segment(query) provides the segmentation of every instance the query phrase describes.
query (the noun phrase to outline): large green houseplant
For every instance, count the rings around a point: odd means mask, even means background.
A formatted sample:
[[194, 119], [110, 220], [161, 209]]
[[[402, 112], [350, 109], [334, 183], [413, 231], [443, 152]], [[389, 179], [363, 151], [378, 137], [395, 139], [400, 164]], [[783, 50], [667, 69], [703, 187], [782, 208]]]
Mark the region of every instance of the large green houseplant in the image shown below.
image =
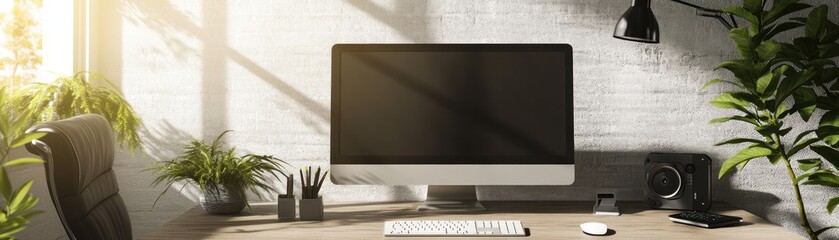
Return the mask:
[[[141, 148], [141, 142], [139, 137], [138, 130], [142, 123], [140, 119], [131, 106], [109, 80], [100, 74], [89, 72], [79, 72], [71, 76], [61, 77], [50, 83], [32, 83], [14, 91], [10, 103], [13, 108], [18, 111], [28, 111], [32, 113], [29, 123], [30, 126], [49, 121], [68, 118], [78, 115], [90, 113], [102, 115], [110, 122], [119, 143], [133, 152]], [[101, 82], [112, 87], [95, 86], [93, 82]]]
[[[711, 101], [713, 106], [739, 111], [738, 115], [714, 119], [710, 123], [738, 121], [752, 125], [758, 138], [740, 137], [721, 142], [716, 145], [737, 144], [749, 144], [723, 163], [719, 173], [720, 179], [734, 168], [742, 170], [753, 159], [766, 159], [773, 164], [781, 163], [792, 184], [796, 199], [802, 228], [810, 239], [818, 239], [819, 235], [839, 226], [832, 226], [814, 229], [809, 222], [801, 194], [802, 186], [813, 185], [835, 188], [839, 187], [839, 150], [839, 86], [836, 82], [839, 72], [835, 59], [839, 54], [839, 27], [827, 18], [827, 7], [823, 5], [812, 9], [804, 18], [788, 18], [790, 14], [812, 7], [794, 0], [774, 0], [767, 10], [767, 1], [755, 0], [744, 0], [743, 5], [724, 8], [724, 10], [748, 21], [748, 26], [733, 29], [728, 33], [741, 57], [724, 61], [717, 68], [729, 70], [737, 81], [717, 79], [710, 80], [703, 88], [718, 83], [723, 83], [733, 86], [734, 91], [724, 92]], [[817, 127], [795, 126], [797, 137], [787, 136], [794, 128], [783, 124], [796, 113], [805, 121], [809, 121], [820, 108], [823, 113]], [[796, 34], [792, 42], [786, 43], [775, 40], [779, 33], [803, 28], [803, 34]], [[825, 205], [831, 215], [839, 202], [839, 196], [833, 196]], [[800, 157], [801, 150], [809, 149], [814, 151], [818, 157]]]
[[29, 219], [42, 211], [33, 210], [40, 200], [28, 192], [33, 185], [33, 180], [29, 180], [16, 189], [12, 187], [7, 168], [29, 164], [43, 163], [43, 160], [29, 157], [10, 159], [10, 153], [13, 149], [21, 147], [28, 143], [45, 135], [45, 133], [25, 133], [29, 112], [13, 112], [6, 108], [8, 101], [7, 91], [3, 88], [0, 88], [0, 130], [0, 195], [2, 195], [3, 203], [0, 207], [0, 239], [15, 239], [15, 234], [25, 229], [29, 224]]
[[206, 212], [225, 214], [237, 213], [249, 205], [246, 200], [246, 191], [250, 190], [256, 194], [258, 190], [273, 191], [269, 181], [271, 176], [279, 181], [278, 173], [284, 176], [288, 174], [283, 165], [288, 165], [284, 161], [268, 155], [257, 155], [253, 154], [237, 155], [235, 148], [224, 149], [221, 140], [229, 130], [222, 133], [209, 145], [202, 140], [193, 140], [185, 146], [185, 151], [179, 156], [172, 160], [159, 162], [149, 168], [158, 175], [153, 182], [155, 186], [165, 182], [166, 187], [156, 200], [154, 204], [163, 196], [174, 183], [187, 181], [198, 185], [204, 194], [201, 204]]

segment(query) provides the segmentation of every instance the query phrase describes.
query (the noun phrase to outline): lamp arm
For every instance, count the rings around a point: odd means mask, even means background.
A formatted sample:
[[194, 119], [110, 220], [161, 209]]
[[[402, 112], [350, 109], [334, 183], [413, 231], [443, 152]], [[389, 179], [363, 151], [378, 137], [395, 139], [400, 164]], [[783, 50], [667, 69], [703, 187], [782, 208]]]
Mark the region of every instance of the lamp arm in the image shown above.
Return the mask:
[[[732, 13], [727, 13], [717, 9], [711, 9], [703, 7], [687, 2], [680, 0], [671, 0], [671, 1], [691, 7], [696, 9], [696, 15], [698, 16], [709, 17], [714, 18], [720, 21], [726, 28], [730, 30], [734, 28], [739, 27]], [[724, 18], [727, 15], [729, 19]]]

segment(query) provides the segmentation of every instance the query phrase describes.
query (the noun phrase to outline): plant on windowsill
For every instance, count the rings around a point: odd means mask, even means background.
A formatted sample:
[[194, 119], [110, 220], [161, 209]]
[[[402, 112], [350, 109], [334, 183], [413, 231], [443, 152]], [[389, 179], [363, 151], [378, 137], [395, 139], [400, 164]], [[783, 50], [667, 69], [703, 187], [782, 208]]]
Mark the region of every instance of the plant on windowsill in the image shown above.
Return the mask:
[[280, 181], [277, 173], [288, 176], [284, 167], [287, 163], [273, 156], [248, 154], [237, 157], [235, 148], [224, 149], [221, 145], [223, 136], [231, 130], [222, 132], [209, 146], [203, 140], [193, 140], [185, 146], [184, 153], [172, 160], [159, 162], [148, 168], [158, 174], [152, 184], [156, 186], [165, 182], [166, 188], [154, 202], [153, 207], [175, 182], [191, 182], [199, 186], [203, 193], [201, 204], [206, 212], [214, 214], [234, 214], [240, 212], [245, 206], [249, 207], [246, 196], [246, 191], [250, 190], [256, 194], [258, 190], [273, 192], [274, 188], [270, 186], [269, 175]]
[[[110, 122], [119, 143], [133, 153], [141, 148], [141, 142], [138, 134], [138, 130], [142, 123], [140, 119], [131, 106], [109, 80], [100, 74], [89, 72], [79, 72], [71, 76], [60, 77], [51, 83], [32, 83], [14, 91], [10, 100], [11, 107], [17, 111], [29, 110], [32, 114], [28, 125], [33, 126], [44, 122], [67, 118], [83, 114], [92, 113], [102, 115]], [[92, 82], [100, 82], [108, 84], [112, 88], [95, 86]]]
[[[802, 187], [815, 185], [833, 188], [839, 187], [839, 150], [839, 82], [839, 68], [834, 60], [839, 54], [839, 26], [827, 19], [827, 6], [823, 5], [812, 9], [806, 17], [780, 21], [790, 14], [811, 7], [794, 0], [775, 0], [770, 8], [766, 10], [766, 1], [756, 0], [744, 0], [743, 7], [726, 7], [725, 11], [747, 20], [750, 24], [746, 27], [732, 29], [729, 33], [741, 58], [722, 62], [718, 67], [732, 72], [736, 81], [713, 79], [702, 88], [718, 83], [733, 85], [736, 90], [722, 93], [711, 101], [712, 105], [721, 108], [738, 110], [741, 115], [712, 119], [711, 123], [738, 121], [752, 125], [760, 138], [735, 138], [721, 142], [715, 145], [738, 144], [750, 144], [724, 162], [719, 173], [720, 178], [736, 167], [742, 173], [746, 164], [754, 159], [766, 159], [773, 164], [782, 163], [791, 182], [796, 197], [801, 225], [808, 238], [817, 240], [819, 235], [839, 226], [832, 226], [814, 230], [808, 219], [801, 193]], [[817, 109], [824, 112], [816, 129], [804, 129], [792, 140], [783, 138], [794, 128], [784, 126], [784, 121], [796, 113], [805, 121], [809, 121]], [[802, 27], [804, 31], [790, 43], [784, 43], [773, 40], [777, 34]], [[839, 203], [839, 196], [832, 196], [827, 203], [827, 210], [831, 215]], [[819, 158], [806, 158], [796, 156], [800, 151], [808, 148], [815, 152]], [[793, 169], [794, 164], [801, 170]], [[810, 137], [813, 132], [816, 136]]]
[[26, 112], [13, 112], [6, 108], [8, 99], [6, 88], [0, 88], [0, 122], [0, 194], [4, 200], [0, 210], [0, 239], [15, 239], [15, 234], [25, 229], [29, 224], [29, 218], [41, 213], [41, 211], [33, 210], [40, 200], [28, 192], [33, 185], [33, 180], [29, 180], [16, 189], [12, 188], [7, 169], [13, 167], [22, 165], [44, 163], [41, 159], [28, 157], [13, 159], [9, 159], [9, 155], [12, 150], [23, 146], [27, 143], [44, 136], [47, 133], [26, 133], [24, 132], [28, 126], [27, 121], [30, 113]]

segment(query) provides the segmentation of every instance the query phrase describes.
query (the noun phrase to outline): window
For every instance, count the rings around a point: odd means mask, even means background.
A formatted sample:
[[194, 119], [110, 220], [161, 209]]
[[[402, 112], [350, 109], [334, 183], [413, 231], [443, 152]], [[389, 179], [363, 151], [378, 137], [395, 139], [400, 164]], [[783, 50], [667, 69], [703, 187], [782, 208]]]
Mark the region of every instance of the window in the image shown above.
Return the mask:
[[3, 32], [0, 36], [0, 72], [0, 79], [12, 88], [17, 88], [36, 79], [38, 75], [38, 71], [42, 64], [42, 30], [41, 26], [42, 6], [41, 0], [15, 0], [0, 2], [0, 32]]
[[51, 81], [59, 76], [71, 75], [77, 71], [85, 71], [89, 69], [92, 63], [90, 51], [91, 22], [95, 16], [91, 2], [87, 0], [0, 0], [0, 58], [0, 83], [15, 88], [34, 81]]

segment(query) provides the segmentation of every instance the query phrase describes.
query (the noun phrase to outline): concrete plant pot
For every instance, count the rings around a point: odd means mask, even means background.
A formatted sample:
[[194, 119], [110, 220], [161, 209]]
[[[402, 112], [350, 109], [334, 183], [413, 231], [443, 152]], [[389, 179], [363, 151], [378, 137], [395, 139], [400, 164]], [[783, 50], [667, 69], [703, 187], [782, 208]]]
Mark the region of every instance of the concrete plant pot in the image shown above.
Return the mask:
[[305, 221], [323, 221], [323, 200], [320, 196], [315, 199], [300, 199], [300, 220]]
[[280, 195], [277, 200], [278, 214], [278, 221], [294, 221], [296, 218], [296, 200], [293, 195], [289, 197], [285, 195]]

